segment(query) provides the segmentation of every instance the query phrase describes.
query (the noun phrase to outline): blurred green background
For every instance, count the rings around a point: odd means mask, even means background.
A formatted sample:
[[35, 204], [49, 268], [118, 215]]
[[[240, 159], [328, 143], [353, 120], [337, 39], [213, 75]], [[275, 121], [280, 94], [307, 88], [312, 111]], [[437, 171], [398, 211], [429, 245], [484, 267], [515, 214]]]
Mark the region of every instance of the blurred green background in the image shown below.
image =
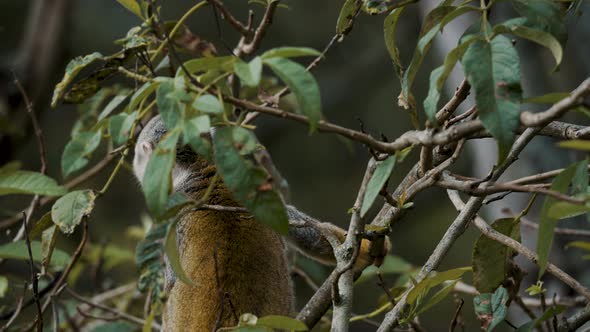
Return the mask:
[[[400, 87], [383, 40], [383, 16], [360, 15], [350, 35], [331, 49], [326, 58], [313, 72], [321, 87], [324, 116], [331, 122], [359, 130], [361, 120], [366, 131], [376, 136], [383, 134], [392, 140], [411, 127], [407, 113], [396, 105]], [[279, 119], [261, 117], [256, 121], [258, 137], [268, 148], [277, 166], [290, 184], [292, 202], [302, 210], [319, 219], [346, 227], [349, 219], [347, 211], [353, 204], [369, 155], [364, 147], [330, 134], [308, 135], [306, 126]], [[48, 152], [48, 174], [62, 181], [60, 162], [61, 154], [77, 115], [75, 106], [62, 105], [50, 110], [49, 98], [67, 63], [71, 58], [97, 51], [107, 55], [118, 50], [113, 41], [124, 36], [128, 30], [141, 22], [114, 0], [71, 0], [66, 2], [62, 23], [65, 27], [54, 44], [55, 61], [49, 63], [46, 77], [35, 83], [39, 91], [34, 97], [35, 110], [39, 114]], [[525, 97], [556, 91], [569, 91], [590, 75], [590, 7], [587, 2], [582, 6], [583, 16], [568, 18], [569, 37], [562, 66], [556, 73], [552, 71], [554, 64], [549, 52], [528, 42], [518, 40], [517, 47], [521, 55]], [[393, 253], [418, 266], [424, 262], [456, 214], [442, 189], [433, 188], [416, 197], [415, 206], [395, 228], [392, 235]], [[285, 0], [290, 9], [280, 9], [262, 45], [262, 51], [277, 46], [305, 46], [322, 50], [334, 33], [336, 20], [343, 1]], [[140, 216], [146, 211], [138, 184], [128, 169], [117, 176], [111, 190], [98, 202], [90, 221], [91, 243], [113, 243], [133, 251], [135, 243], [124, 232], [129, 225], [141, 225]], [[11, 70], [21, 73], [19, 65], [27, 56], [38, 57], [44, 54], [22, 54], [31, 10], [35, 1], [17, 0], [0, 0], [0, 78], [10, 77]], [[0, 87], [0, 117], [9, 124], [2, 135], [18, 137], [1, 146], [1, 160], [17, 159], [22, 161], [24, 169], [39, 170], [36, 141], [31, 134], [18, 138], [25, 128], [21, 120], [12, 122], [15, 91], [8, 78]], [[522, 175], [563, 166], [582, 157], [556, 148], [553, 140], [537, 139], [525, 151], [511, 175]], [[460, 21], [449, 25], [439, 37], [419, 72], [414, 88], [419, 106], [426, 94], [429, 72], [441, 63], [444, 56], [456, 43], [463, 30], [474, 18], [467, 16]], [[211, 8], [206, 8], [193, 15], [187, 22], [192, 32], [214, 43], [222, 55], [227, 53], [224, 43], [232, 48], [238, 37], [227, 23], [221, 21], [221, 36], [217, 31]], [[439, 1], [423, 1], [405, 10], [398, 31], [398, 43], [403, 63], [409, 63], [425, 12]], [[453, 171], [466, 175], [485, 175], [493, 164], [496, 153], [491, 142], [474, 142]], [[450, 299], [433, 308], [421, 318], [424, 327], [431, 331], [446, 331], [456, 308]], [[478, 234], [471, 229], [455, 245], [440, 269], [470, 265], [471, 248]], [[579, 253], [556, 250], [553, 257], [563, 267], [571, 270], [586, 285], [590, 285], [590, 269], [581, 263]], [[360, 286], [355, 299], [354, 313], [372, 312], [381, 291], [373, 280]], [[187, 0], [160, 1], [164, 20], [176, 20], [196, 2]], [[506, 206], [516, 212], [525, 206], [527, 195], [514, 195], [485, 209], [490, 218], [502, 215], [498, 212]], [[0, 199], [1, 217], [11, 215], [27, 206], [30, 198], [22, 196]], [[133, 264], [117, 267], [102, 279], [120, 283], [137, 275]], [[404, 163], [396, 167], [390, 186], [394, 187], [417, 159], [415, 150]], [[470, 297], [460, 295], [468, 303], [463, 310], [467, 331], [477, 330]], [[330, 269], [303, 260], [303, 264], [318, 284]], [[238, 18], [245, 19], [248, 6], [246, 1], [226, 0], [227, 4]], [[298, 308], [312, 293], [299, 278], [295, 277]], [[491, 18], [497, 21], [510, 17], [512, 10], [507, 3], [499, 3]], [[3, 262], [0, 268], [3, 274], [17, 276], [24, 271], [21, 265]], [[85, 184], [84, 188], [100, 188], [108, 175], [107, 170]], [[453, 91], [462, 78], [459, 70], [446, 87], [449, 92]], [[522, 228], [527, 246], [534, 246], [535, 233]], [[517, 325], [526, 320], [516, 308], [509, 319]], [[354, 323], [356, 331], [374, 330], [369, 324]], [[566, 226], [587, 227], [586, 221], [572, 220]], [[587, 124], [588, 120], [572, 114], [569, 120]], [[262, 16], [263, 7], [253, 4], [257, 20]], [[573, 239], [558, 238], [556, 247]], [[0, 242], [8, 241], [11, 234], [2, 233]], [[72, 251], [62, 237], [60, 247]], [[391, 277], [385, 280], [391, 287], [396, 280]], [[11, 123], [22, 127], [9, 131]], [[556, 283], [555, 290], [568, 292]], [[84, 290], [84, 277], [77, 286]], [[47, 206], [36, 212], [40, 217]], [[78, 233], [70, 242], [73, 247]]]

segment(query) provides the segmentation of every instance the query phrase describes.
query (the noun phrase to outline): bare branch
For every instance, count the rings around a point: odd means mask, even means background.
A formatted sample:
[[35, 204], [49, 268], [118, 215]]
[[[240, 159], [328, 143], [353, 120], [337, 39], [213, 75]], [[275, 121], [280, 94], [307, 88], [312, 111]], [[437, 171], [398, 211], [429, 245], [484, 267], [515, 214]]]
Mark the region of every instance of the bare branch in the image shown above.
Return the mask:
[[528, 127], [536, 127], [545, 125], [555, 119], [560, 117], [569, 110], [583, 103], [586, 96], [590, 95], [590, 78], [587, 78], [567, 97], [561, 100], [552, 106], [547, 111], [537, 113], [525, 112], [521, 113], [520, 120], [522, 124]]
[[353, 267], [360, 250], [361, 238], [364, 228], [364, 223], [360, 215], [360, 213], [368, 183], [376, 169], [376, 163], [374, 159], [370, 159], [368, 164], [354, 204], [352, 208], [352, 215], [346, 238], [343, 244], [334, 249], [334, 254], [337, 261], [336, 271], [341, 275], [336, 277], [335, 282], [338, 286], [333, 295], [333, 317], [331, 330], [334, 332], [347, 332], [352, 309], [354, 272]]
[[472, 183], [473, 182], [460, 180], [452, 176], [450, 173], [447, 172], [442, 174], [440, 179], [436, 183], [436, 185], [443, 188], [457, 190], [472, 196], [485, 196], [497, 193], [512, 191], [510, 192], [519, 192], [538, 193], [552, 197], [558, 200], [581, 205], [585, 204], [585, 200], [572, 197], [550, 189], [546, 189], [546, 184], [524, 185], [505, 183], [496, 183], [486, 187], [474, 187]]
[[235, 29], [244, 36], [249, 36], [251, 33], [250, 29], [241, 22], [234, 17], [231, 13], [225, 6], [222, 1], [218, 0], [206, 0], [210, 3], [221, 12], [223, 19], [227, 20], [230, 24]]
[[[557, 234], [562, 235], [577, 236], [586, 237], [590, 237], [590, 232], [589, 230], [585, 230], [568, 228], [562, 228], [556, 227], [558, 228], [554, 228], [554, 233]], [[540, 226], [536, 223], [524, 217], [521, 217], [520, 220], [521, 220], [521, 224], [527, 227], [534, 229], [538, 229], [539, 227]]]
[[267, 30], [271, 24], [276, 9], [279, 4], [279, 0], [271, 0], [267, 7], [264, 15], [250, 42], [238, 45], [238, 50], [243, 54], [250, 55], [257, 51], [263, 38], [265, 35]]
[[[335, 133], [361, 143], [377, 151], [390, 154], [416, 144], [424, 146], [444, 145], [476, 133], [484, 129], [482, 120], [473, 120], [460, 123], [434, 134], [429, 129], [408, 131], [392, 142], [383, 142], [374, 138], [367, 134], [337, 125], [321, 119], [317, 125], [318, 131]], [[590, 77], [573, 91], [570, 96], [562, 100], [543, 112], [533, 114], [528, 112], [521, 119], [528, 128], [537, 127], [536, 134], [547, 124], [583, 102], [583, 98], [590, 94]], [[225, 101], [246, 110], [253, 111], [287, 119], [302, 123], [308, 124], [309, 120], [306, 116], [287, 112], [278, 108], [261, 105], [229, 96], [224, 96]]]

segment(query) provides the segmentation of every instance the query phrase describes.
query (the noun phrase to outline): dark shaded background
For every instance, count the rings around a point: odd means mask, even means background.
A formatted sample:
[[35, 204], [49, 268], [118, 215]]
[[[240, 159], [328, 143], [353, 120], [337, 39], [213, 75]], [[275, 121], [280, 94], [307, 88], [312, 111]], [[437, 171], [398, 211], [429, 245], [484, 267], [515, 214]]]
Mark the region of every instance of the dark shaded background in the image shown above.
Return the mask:
[[[358, 130], [360, 118], [368, 132], [377, 136], [382, 133], [392, 139], [411, 128], [408, 115], [396, 105], [399, 85], [383, 41], [383, 16], [371, 17], [362, 14], [350, 35], [328, 53], [327, 58], [314, 72], [321, 88], [324, 116], [336, 123]], [[347, 211], [353, 203], [369, 154], [363, 147], [329, 134], [308, 135], [306, 126], [287, 121], [260, 117], [257, 121], [259, 138], [266, 145], [279, 169], [290, 183], [292, 201], [302, 210], [320, 219], [346, 226], [349, 218]], [[60, 105], [55, 109], [49, 109], [49, 95], [63, 74], [64, 67], [72, 57], [98, 51], [107, 55], [119, 49], [112, 41], [124, 36], [130, 28], [141, 22], [113, 0], [73, 0], [66, 6], [65, 28], [55, 43], [56, 60], [51, 63], [46, 77], [33, 83], [40, 91], [35, 96], [35, 108], [40, 117], [48, 150], [49, 174], [60, 180], [60, 157], [77, 114], [74, 105]], [[521, 54], [525, 97], [556, 91], [569, 91], [590, 74], [590, 21], [587, 2], [582, 18], [568, 18], [570, 35], [562, 67], [553, 74], [553, 61], [548, 51], [527, 42], [519, 41], [516, 46]], [[415, 207], [393, 230], [393, 252], [417, 266], [424, 262], [456, 214], [442, 190], [431, 189], [416, 198]], [[306, 46], [321, 50], [334, 34], [335, 24], [342, 1], [299, 0], [286, 2], [291, 9], [279, 11], [262, 45], [263, 50], [278, 46]], [[130, 171], [122, 171], [105, 197], [98, 201], [90, 223], [92, 242], [108, 241], [133, 250], [134, 245], [125, 235], [126, 226], [140, 224], [140, 215], [146, 211], [140, 189]], [[33, 1], [1, 0], [0, 8], [0, 78], [14, 69], [20, 74], [19, 60], [35, 54], [21, 54], [26, 34], [27, 20]], [[30, 134], [19, 138], [18, 132], [25, 133], [25, 124], [9, 111], [19, 106], [19, 99], [10, 83], [0, 85], [0, 119], [19, 128], [14, 133], [6, 130], [1, 135], [17, 137], [9, 145], [0, 145], [2, 160], [17, 159], [22, 161], [24, 169], [38, 170], [39, 164], [36, 143]], [[555, 148], [553, 140], [536, 139], [514, 168], [519, 175], [561, 167], [581, 157]], [[418, 75], [414, 88], [417, 100], [421, 101], [426, 93], [429, 71], [441, 63], [448, 47], [453, 47], [462, 28], [473, 17], [467, 17], [461, 22], [451, 24], [438, 39]], [[423, 1], [405, 11], [397, 35], [403, 63], [409, 63], [425, 10], [439, 1]], [[225, 53], [223, 43], [234, 46], [238, 38], [229, 25], [222, 22], [221, 36], [217, 33], [211, 9], [206, 7], [190, 18], [188, 24], [193, 32], [213, 42], [221, 53]], [[496, 155], [493, 144], [485, 143], [471, 148], [455, 171], [466, 175], [487, 173]], [[471, 248], [477, 235], [475, 231], [469, 229], [452, 249], [441, 269], [470, 265]], [[446, 331], [455, 309], [450, 299], [435, 307], [422, 317], [422, 323], [430, 331]], [[590, 285], [590, 272], [587, 265], [580, 264], [580, 252], [556, 250], [552, 259], [582, 279], [583, 284]], [[355, 313], [365, 313], [373, 309], [380, 290], [372, 281], [355, 293]], [[178, 19], [196, 1], [162, 0], [164, 20]], [[526, 195], [511, 195], [507, 200], [494, 204], [487, 213], [496, 217], [505, 206], [517, 211], [524, 207]], [[0, 198], [1, 216], [20, 211], [30, 200], [24, 197]], [[117, 280], [134, 277], [137, 273], [131, 264], [116, 268], [107, 278]], [[402, 165], [397, 166], [391, 185], [396, 185], [417, 158], [415, 151]], [[470, 298], [465, 296], [467, 303], [463, 315], [467, 321], [466, 331], [477, 330]], [[227, 4], [240, 19], [246, 17], [246, 1], [227, 0]], [[316, 282], [321, 282], [329, 269], [304, 262]], [[298, 307], [310, 296], [312, 292], [297, 278]], [[502, 3], [492, 17], [499, 21], [512, 13], [509, 5]], [[104, 172], [83, 187], [100, 189], [109, 172]], [[523, 228], [526, 244], [534, 248], [535, 233]], [[5, 264], [0, 267], [3, 274], [15, 274], [19, 268]], [[517, 308], [510, 320], [518, 325], [525, 320]], [[462, 78], [459, 73], [447, 87], [452, 92]], [[574, 220], [563, 225], [587, 227], [587, 222]], [[367, 324], [355, 323], [357, 331], [372, 330]], [[253, 4], [258, 19], [262, 16], [262, 7]], [[555, 247], [574, 239], [560, 237]], [[586, 122], [574, 115], [569, 120]], [[3, 233], [0, 238], [3, 243], [9, 238]], [[65, 249], [72, 250], [62, 238]], [[389, 286], [393, 285], [395, 279], [388, 279]]]

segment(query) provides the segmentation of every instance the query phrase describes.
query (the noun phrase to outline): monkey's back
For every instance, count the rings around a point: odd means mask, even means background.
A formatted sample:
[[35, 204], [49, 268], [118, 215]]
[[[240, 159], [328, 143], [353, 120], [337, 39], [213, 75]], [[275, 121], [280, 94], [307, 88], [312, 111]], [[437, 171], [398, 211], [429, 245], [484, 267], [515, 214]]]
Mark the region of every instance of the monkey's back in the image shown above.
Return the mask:
[[[237, 317], [244, 313], [251, 313], [259, 317], [270, 314], [289, 315], [292, 310], [292, 291], [286, 258], [284, 244], [280, 236], [245, 213], [208, 210], [198, 210], [185, 214], [179, 223], [178, 236], [180, 261], [187, 275], [197, 286], [190, 286], [177, 279], [170, 292], [165, 314], [165, 331], [212, 331], [216, 328], [238, 325]], [[236, 205], [226, 188], [217, 185], [210, 199], [210, 204], [232, 206]]]

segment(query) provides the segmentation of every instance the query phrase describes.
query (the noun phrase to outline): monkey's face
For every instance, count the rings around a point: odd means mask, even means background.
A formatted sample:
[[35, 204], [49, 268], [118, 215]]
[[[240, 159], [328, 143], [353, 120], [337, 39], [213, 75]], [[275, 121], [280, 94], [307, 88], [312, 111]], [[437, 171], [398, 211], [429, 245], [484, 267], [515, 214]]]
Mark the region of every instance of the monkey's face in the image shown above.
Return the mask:
[[[139, 135], [134, 151], [133, 167], [134, 173], [139, 182], [143, 185], [143, 182], [149, 160], [156, 148], [159, 141], [167, 132], [166, 127], [158, 114], [148, 122]], [[179, 143], [176, 150], [176, 161], [172, 173], [172, 180], [174, 189], [187, 180], [191, 173], [195, 171], [197, 167], [202, 167], [207, 164], [206, 160], [198, 155], [189, 147]], [[212, 127], [212, 133], [206, 138], [210, 141], [214, 131]]]

